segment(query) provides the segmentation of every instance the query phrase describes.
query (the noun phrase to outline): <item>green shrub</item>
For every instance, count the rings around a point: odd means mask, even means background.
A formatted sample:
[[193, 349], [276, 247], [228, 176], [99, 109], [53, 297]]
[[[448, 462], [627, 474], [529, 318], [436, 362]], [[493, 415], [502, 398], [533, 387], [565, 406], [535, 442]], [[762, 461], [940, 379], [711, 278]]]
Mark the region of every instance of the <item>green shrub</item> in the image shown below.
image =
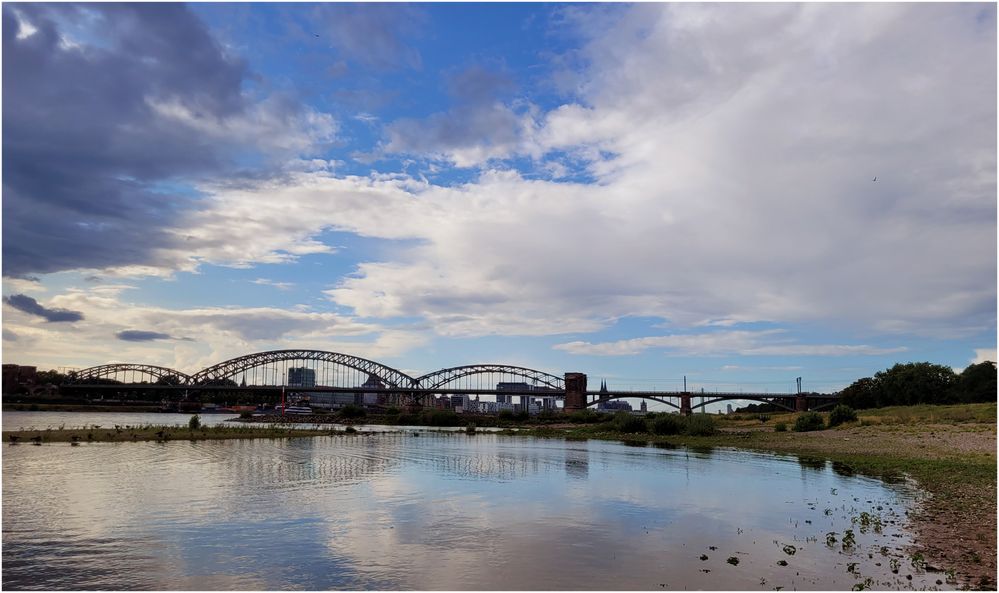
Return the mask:
[[514, 413], [514, 419], [518, 421], [525, 421], [529, 419], [529, 414], [527, 410], [522, 410]]
[[758, 418], [761, 423], [765, 423], [769, 421], [770, 419], [770, 415], [766, 414], [760, 414], [759, 416], [758, 414]]
[[416, 425], [420, 424], [420, 417], [414, 414], [400, 414], [396, 420], [396, 424], [401, 425]]
[[822, 430], [825, 426], [821, 415], [815, 412], [805, 412], [797, 417], [794, 424], [793, 429], [796, 432], [804, 432]]
[[651, 433], [658, 435], [677, 435], [684, 431], [686, 424], [681, 416], [673, 414], [664, 414], [656, 417], [651, 421]]
[[857, 413], [850, 407], [843, 404], [838, 404], [830, 413], [828, 420], [828, 426], [831, 427], [837, 426], [846, 422], [857, 421]]
[[643, 418], [636, 416], [624, 411], [616, 413], [614, 420], [614, 429], [619, 432], [626, 433], [632, 433], [647, 432], [647, 427]]
[[190, 418], [189, 423], [189, 430], [197, 430], [201, 428], [201, 423], [199, 415], [195, 414]]
[[716, 430], [715, 422], [711, 416], [707, 414], [698, 414], [687, 417], [686, 421], [686, 434], [694, 436], [709, 436], [715, 434]]
[[502, 420], [511, 420], [514, 418], [514, 414], [512, 410], [507, 409], [499, 410], [498, 418]]
[[354, 434], [358, 431], [354, 428], [355, 427], [349, 426], [345, 428], [345, 433], [350, 434]]
[[544, 409], [536, 416], [536, 420], [547, 422], [554, 421], [558, 419], [558, 417], [555, 411], [551, 409]]
[[573, 423], [580, 424], [596, 423], [601, 421], [601, 416], [603, 415], [597, 413], [592, 410], [586, 409], [587, 410], [576, 411], [569, 415], [569, 421]]
[[387, 409], [386, 412], [387, 415], [399, 415], [400, 411], [398, 407], [392, 406]]
[[252, 418], [252, 412], [248, 411], [242, 411], [239, 416], [242, 419], [248, 419]]
[[777, 432], [786, 432], [787, 430], [787, 425], [783, 422], [778, 422], [774, 427], [774, 431]]
[[367, 413], [365, 409], [361, 407], [351, 404], [350, 404], [340, 409], [339, 414], [342, 418], [358, 418], [365, 417]]
[[475, 423], [470, 423], [466, 426], [465, 430], [466, 434], [475, 434], [477, 428]]

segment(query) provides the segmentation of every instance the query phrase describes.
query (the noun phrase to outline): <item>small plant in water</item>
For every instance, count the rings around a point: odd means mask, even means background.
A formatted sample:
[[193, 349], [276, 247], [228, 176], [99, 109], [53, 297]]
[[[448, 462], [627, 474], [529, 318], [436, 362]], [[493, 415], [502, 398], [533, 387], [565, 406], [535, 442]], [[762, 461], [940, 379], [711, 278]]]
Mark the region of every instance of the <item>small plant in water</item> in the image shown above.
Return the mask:
[[470, 434], [471, 435], [476, 433], [477, 428], [475, 423], [470, 423], [466, 426], [465, 430], [466, 434]]
[[354, 434], [358, 431], [354, 428], [355, 427], [349, 426], [345, 428], [345, 433], [350, 434]]
[[699, 558], [701, 561], [705, 561], [709, 559], [709, 558], [706, 554], [702, 554]]
[[788, 564], [789, 563], [785, 560], [781, 559], [782, 560], [777, 561], [777, 565], [780, 566], [787, 566]]
[[795, 546], [791, 545], [784, 545], [782, 549], [783, 549], [784, 553], [788, 554], [789, 555], [793, 555], [795, 554], [797, 550]]
[[201, 429], [201, 421], [199, 415], [195, 414], [190, 418], [188, 427], [190, 431]]
[[836, 532], [830, 532], [826, 534], [826, 544], [831, 547], [837, 543]]
[[738, 565], [739, 564], [739, 560], [737, 557], [733, 556], [734, 557], [730, 557], [725, 561], [728, 563], [734, 566]]
[[855, 545], [855, 537], [852, 529], [848, 529], [844, 531], [842, 542], [842, 549], [845, 551], [852, 549]]

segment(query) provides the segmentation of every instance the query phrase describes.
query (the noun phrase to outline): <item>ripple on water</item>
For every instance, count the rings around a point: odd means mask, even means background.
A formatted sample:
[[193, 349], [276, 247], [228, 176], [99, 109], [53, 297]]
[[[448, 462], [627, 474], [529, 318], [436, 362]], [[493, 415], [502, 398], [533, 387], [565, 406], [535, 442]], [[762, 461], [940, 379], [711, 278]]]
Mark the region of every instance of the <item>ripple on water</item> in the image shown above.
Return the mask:
[[[3, 583], [10, 588], [65, 589], [610, 589], [693, 588], [712, 589], [801, 588], [848, 589], [867, 580], [884, 588], [935, 587], [935, 577], [922, 574], [901, 553], [909, 539], [901, 527], [910, 493], [819, 462], [725, 450], [699, 451], [489, 435], [391, 433], [280, 439], [7, 447], [3, 458]], [[855, 522], [863, 511], [880, 517], [881, 533]], [[852, 530], [853, 546], [843, 548], [845, 530]], [[891, 573], [891, 558], [899, 563], [898, 574]]]

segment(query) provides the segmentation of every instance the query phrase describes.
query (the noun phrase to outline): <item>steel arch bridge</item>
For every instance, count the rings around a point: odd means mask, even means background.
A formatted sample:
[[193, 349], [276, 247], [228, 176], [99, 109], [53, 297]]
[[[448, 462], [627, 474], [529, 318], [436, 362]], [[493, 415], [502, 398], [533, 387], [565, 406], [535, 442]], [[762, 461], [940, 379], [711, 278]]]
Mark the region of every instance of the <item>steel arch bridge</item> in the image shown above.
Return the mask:
[[99, 365], [76, 371], [73, 376], [73, 382], [77, 383], [99, 379], [111, 379], [118, 380], [117, 377], [126, 377], [130, 375], [133, 383], [136, 375], [142, 378], [151, 378], [153, 382], [163, 379], [167, 379], [175, 377], [179, 380], [178, 384], [190, 384], [191, 377], [185, 373], [170, 368], [152, 365], [129, 363], [110, 363], [112, 364]]
[[518, 366], [491, 364], [474, 364], [442, 369], [422, 376], [414, 380], [414, 385], [422, 389], [429, 390], [439, 389], [456, 381], [476, 375], [486, 375], [491, 379], [498, 375], [502, 378], [511, 378], [515, 377], [528, 380], [536, 386], [540, 386], [555, 391], [564, 391], [564, 378], [541, 371]]
[[388, 387], [409, 388], [413, 386], [414, 380], [411, 376], [391, 367], [366, 359], [342, 353], [314, 350], [277, 350], [250, 354], [228, 360], [206, 368], [190, 376], [190, 385], [205, 385], [220, 381], [231, 380], [248, 371], [286, 361], [313, 361], [332, 364], [356, 370], [376, 377]]
[[[665, 404], [674, 408], [680, 410], [681, 406], [671, 401], [665, 397], [655, 396], [646, 394], [636, 395], [620, 394], [622, 395], [612, 395], [608, 397], [600, 397], [586, 403], [586, 407], [590, 407], [598, 405], [600, 403], [618, 399], [631, 398], [635, 398], [654, 401]], [[593, 395], [592, 393], [587, 393], [588, 396]]]

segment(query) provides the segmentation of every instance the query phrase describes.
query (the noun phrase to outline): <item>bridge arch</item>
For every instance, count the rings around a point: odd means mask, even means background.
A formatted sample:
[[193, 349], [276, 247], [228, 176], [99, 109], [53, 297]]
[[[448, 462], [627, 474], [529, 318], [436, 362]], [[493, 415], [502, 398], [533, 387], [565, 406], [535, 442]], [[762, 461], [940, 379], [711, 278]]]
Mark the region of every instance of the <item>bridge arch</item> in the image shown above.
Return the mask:
[[666, 399], [647, 395], [612, 395], [610, 396], [597, 399], [586, 404], [586, 407], [594, 406], [600, 403], [616, 399], [629, 398], [644, 399], [654, 401], [665, 404], [679, 410], [680, 406]]
[[71, 383], [85, 383], [92, 380], [103, 379], [120, 380], [119, 377], [126, 378], [131, 378], [131, 381], [122, 379], [121, 383], [135, 383], [136, 375], [150, 383], [155, 383], [161, 380], [168, 380], [174, 377], [178, 380], [174, 384], [186, 384], [190, 382], [191, 377], [184, 373], [170, 368], [153, 365], [130, 363], [110, 363], [112, 364], [99, 365], [76, 371], [72, 375]]
[[518, 377], [530, 381], [535, 385], [559, 391], [564, 390], [564, 378], [541, 371], [517, 366], [493, 364], [474, 364], [442, 369], [419, 377], [414, 380], [416, 386], [422, 389], [432, 390], [442, 387], [460, 379], [476, 375], [489, 375], [510, 378]]
[[778, 400], [794, 396], [780, 395], [776, 395], [772, 398], [745, 396], [733, 396], [723, 396], [714, 398], [695, 405], [692, 404], [691, 409], [703, 408], [710, 404], [724, 401], [747, 400], [755, 401], [768, 404], [794, 413], [795, 408], [782, 403]]
[[[287, 349], [254, 353], [227, 360], [206, 368], [191, 376], [191, 384], [202, 385], [218, 381], [235, 380], [239, 375], [251, 370], [282, 362], [293, 361], [312, 361], [330, 363], [362, 372], [375, 377], [388, 387], [408, 388], [413, 386], [414, 379], [405, 373], [377, 362], [347, 354], [316, 350], [301, 350]], [[283, 376], [279, 385], [285, 383]]]

